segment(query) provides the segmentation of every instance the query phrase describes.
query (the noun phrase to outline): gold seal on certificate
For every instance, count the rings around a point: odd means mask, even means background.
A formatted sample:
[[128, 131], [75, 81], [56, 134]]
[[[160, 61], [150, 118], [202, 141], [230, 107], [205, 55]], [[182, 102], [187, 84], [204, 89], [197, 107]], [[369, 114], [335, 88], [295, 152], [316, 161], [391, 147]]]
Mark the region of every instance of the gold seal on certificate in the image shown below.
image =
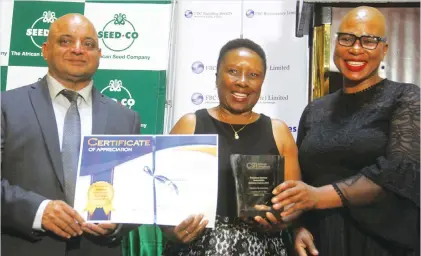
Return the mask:
[[113, 186], [109, 183], [104, 181], [99, 181], [94, 183], [89, 187], [87, 196], [88, 198], [88, 202], [85, 211], [87, 211], [91, 214], [98, 208], [102, 208], [107, 215], [111, 212], [112, 208], [112, 202], [114, 195], [114, 190]]

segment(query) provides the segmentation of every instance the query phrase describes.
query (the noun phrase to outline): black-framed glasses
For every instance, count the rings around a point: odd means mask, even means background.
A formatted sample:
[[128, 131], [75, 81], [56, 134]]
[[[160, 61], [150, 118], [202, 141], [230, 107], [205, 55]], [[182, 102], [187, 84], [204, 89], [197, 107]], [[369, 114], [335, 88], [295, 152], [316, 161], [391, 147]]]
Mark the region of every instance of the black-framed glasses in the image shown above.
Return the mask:
[[352, 47], [358, 39], [359, 40], [362, 47], [369, 50], [373, 50], [377, 48], [378, 44], [381, 42], [386, 42], [386, 38], [385, 37], [381, 37], [370, 35], [363, 35], [359, 37], [353, 34], [347, 33], [338, 32], [337, 35], [337, 39], [339, 44], [346, 47]]

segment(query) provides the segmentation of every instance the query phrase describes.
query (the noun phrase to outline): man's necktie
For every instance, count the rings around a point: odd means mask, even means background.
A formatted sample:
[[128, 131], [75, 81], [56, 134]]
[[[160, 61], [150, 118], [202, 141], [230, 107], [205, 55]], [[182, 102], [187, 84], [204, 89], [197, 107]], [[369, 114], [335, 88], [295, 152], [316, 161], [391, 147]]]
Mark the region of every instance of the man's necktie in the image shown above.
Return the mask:
[[62, 147], [62, 158], [64, 175], [66, 200], [69, 205], [73, 207], [74, 201], [74, 197], [78, 164], [80, 147], [81, 139], [81, 124], [80, 117], [77, 105], [77, 100], [80, 95], [76, 92], [68, 90], [63, 90], [61, 93], [69, 100], [70, 106], [66, 113], [65, 118], [63, 130]]

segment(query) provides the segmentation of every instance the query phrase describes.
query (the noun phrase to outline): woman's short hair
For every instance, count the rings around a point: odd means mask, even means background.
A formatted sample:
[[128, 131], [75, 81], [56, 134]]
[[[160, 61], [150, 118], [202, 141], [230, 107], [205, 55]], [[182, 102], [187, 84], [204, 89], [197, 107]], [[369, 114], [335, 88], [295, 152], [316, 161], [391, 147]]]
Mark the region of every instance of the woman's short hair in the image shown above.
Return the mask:
[[217, 73], [219, 69], [219, 67], [224, 57], [227, 53], [228, 52], [232, 50], [242, 48], [246, 48], [255, 52], [262, 59], [264, 68], [264, 73], [266, 73], [267, 64], [266, 55], [262, 47], [251, 40], [249, 39], [238, 38], [227, 42], [221, 49], [219, 55], [217, 62]]

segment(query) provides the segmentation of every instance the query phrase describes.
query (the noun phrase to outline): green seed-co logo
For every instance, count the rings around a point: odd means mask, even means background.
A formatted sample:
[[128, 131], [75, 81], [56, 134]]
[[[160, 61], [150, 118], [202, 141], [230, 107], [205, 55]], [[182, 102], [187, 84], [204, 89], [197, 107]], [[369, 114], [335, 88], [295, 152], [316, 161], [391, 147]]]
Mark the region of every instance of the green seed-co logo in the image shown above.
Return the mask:
[[138, 33], [132, 23], [127, 19], [125, 14], [120, 13], [114, 15], [114, 19], [105, 24], [103, 30], [98, 32], [98, 36], [102, 41], [107, 48], [111, 50], [116, 52], [123, 51], [131, 47], [136, 39], [138, 38]]
[[45, 41], [45, 38], [48, 36], [50, 24], [54, 22], [57, 18], [55, 12], [49, 11], [44, 11], [41, 17], [35, 20], [30, 29], [29, 27], [26, 32], [26, 36], [30, 37], [34, 45], [40, 48]]
[[115, 79], [114, 80], [110, 80], [109, 85], [103, 89], [102, 88], [101, 93], [104, 93], [109, 96], [115, 101], [118, 102], [122, 105], [127, 107], [130, 109], [135, 105], [135, 101], [132, 97], [130, 91], [124, 87], [121, 80]]

